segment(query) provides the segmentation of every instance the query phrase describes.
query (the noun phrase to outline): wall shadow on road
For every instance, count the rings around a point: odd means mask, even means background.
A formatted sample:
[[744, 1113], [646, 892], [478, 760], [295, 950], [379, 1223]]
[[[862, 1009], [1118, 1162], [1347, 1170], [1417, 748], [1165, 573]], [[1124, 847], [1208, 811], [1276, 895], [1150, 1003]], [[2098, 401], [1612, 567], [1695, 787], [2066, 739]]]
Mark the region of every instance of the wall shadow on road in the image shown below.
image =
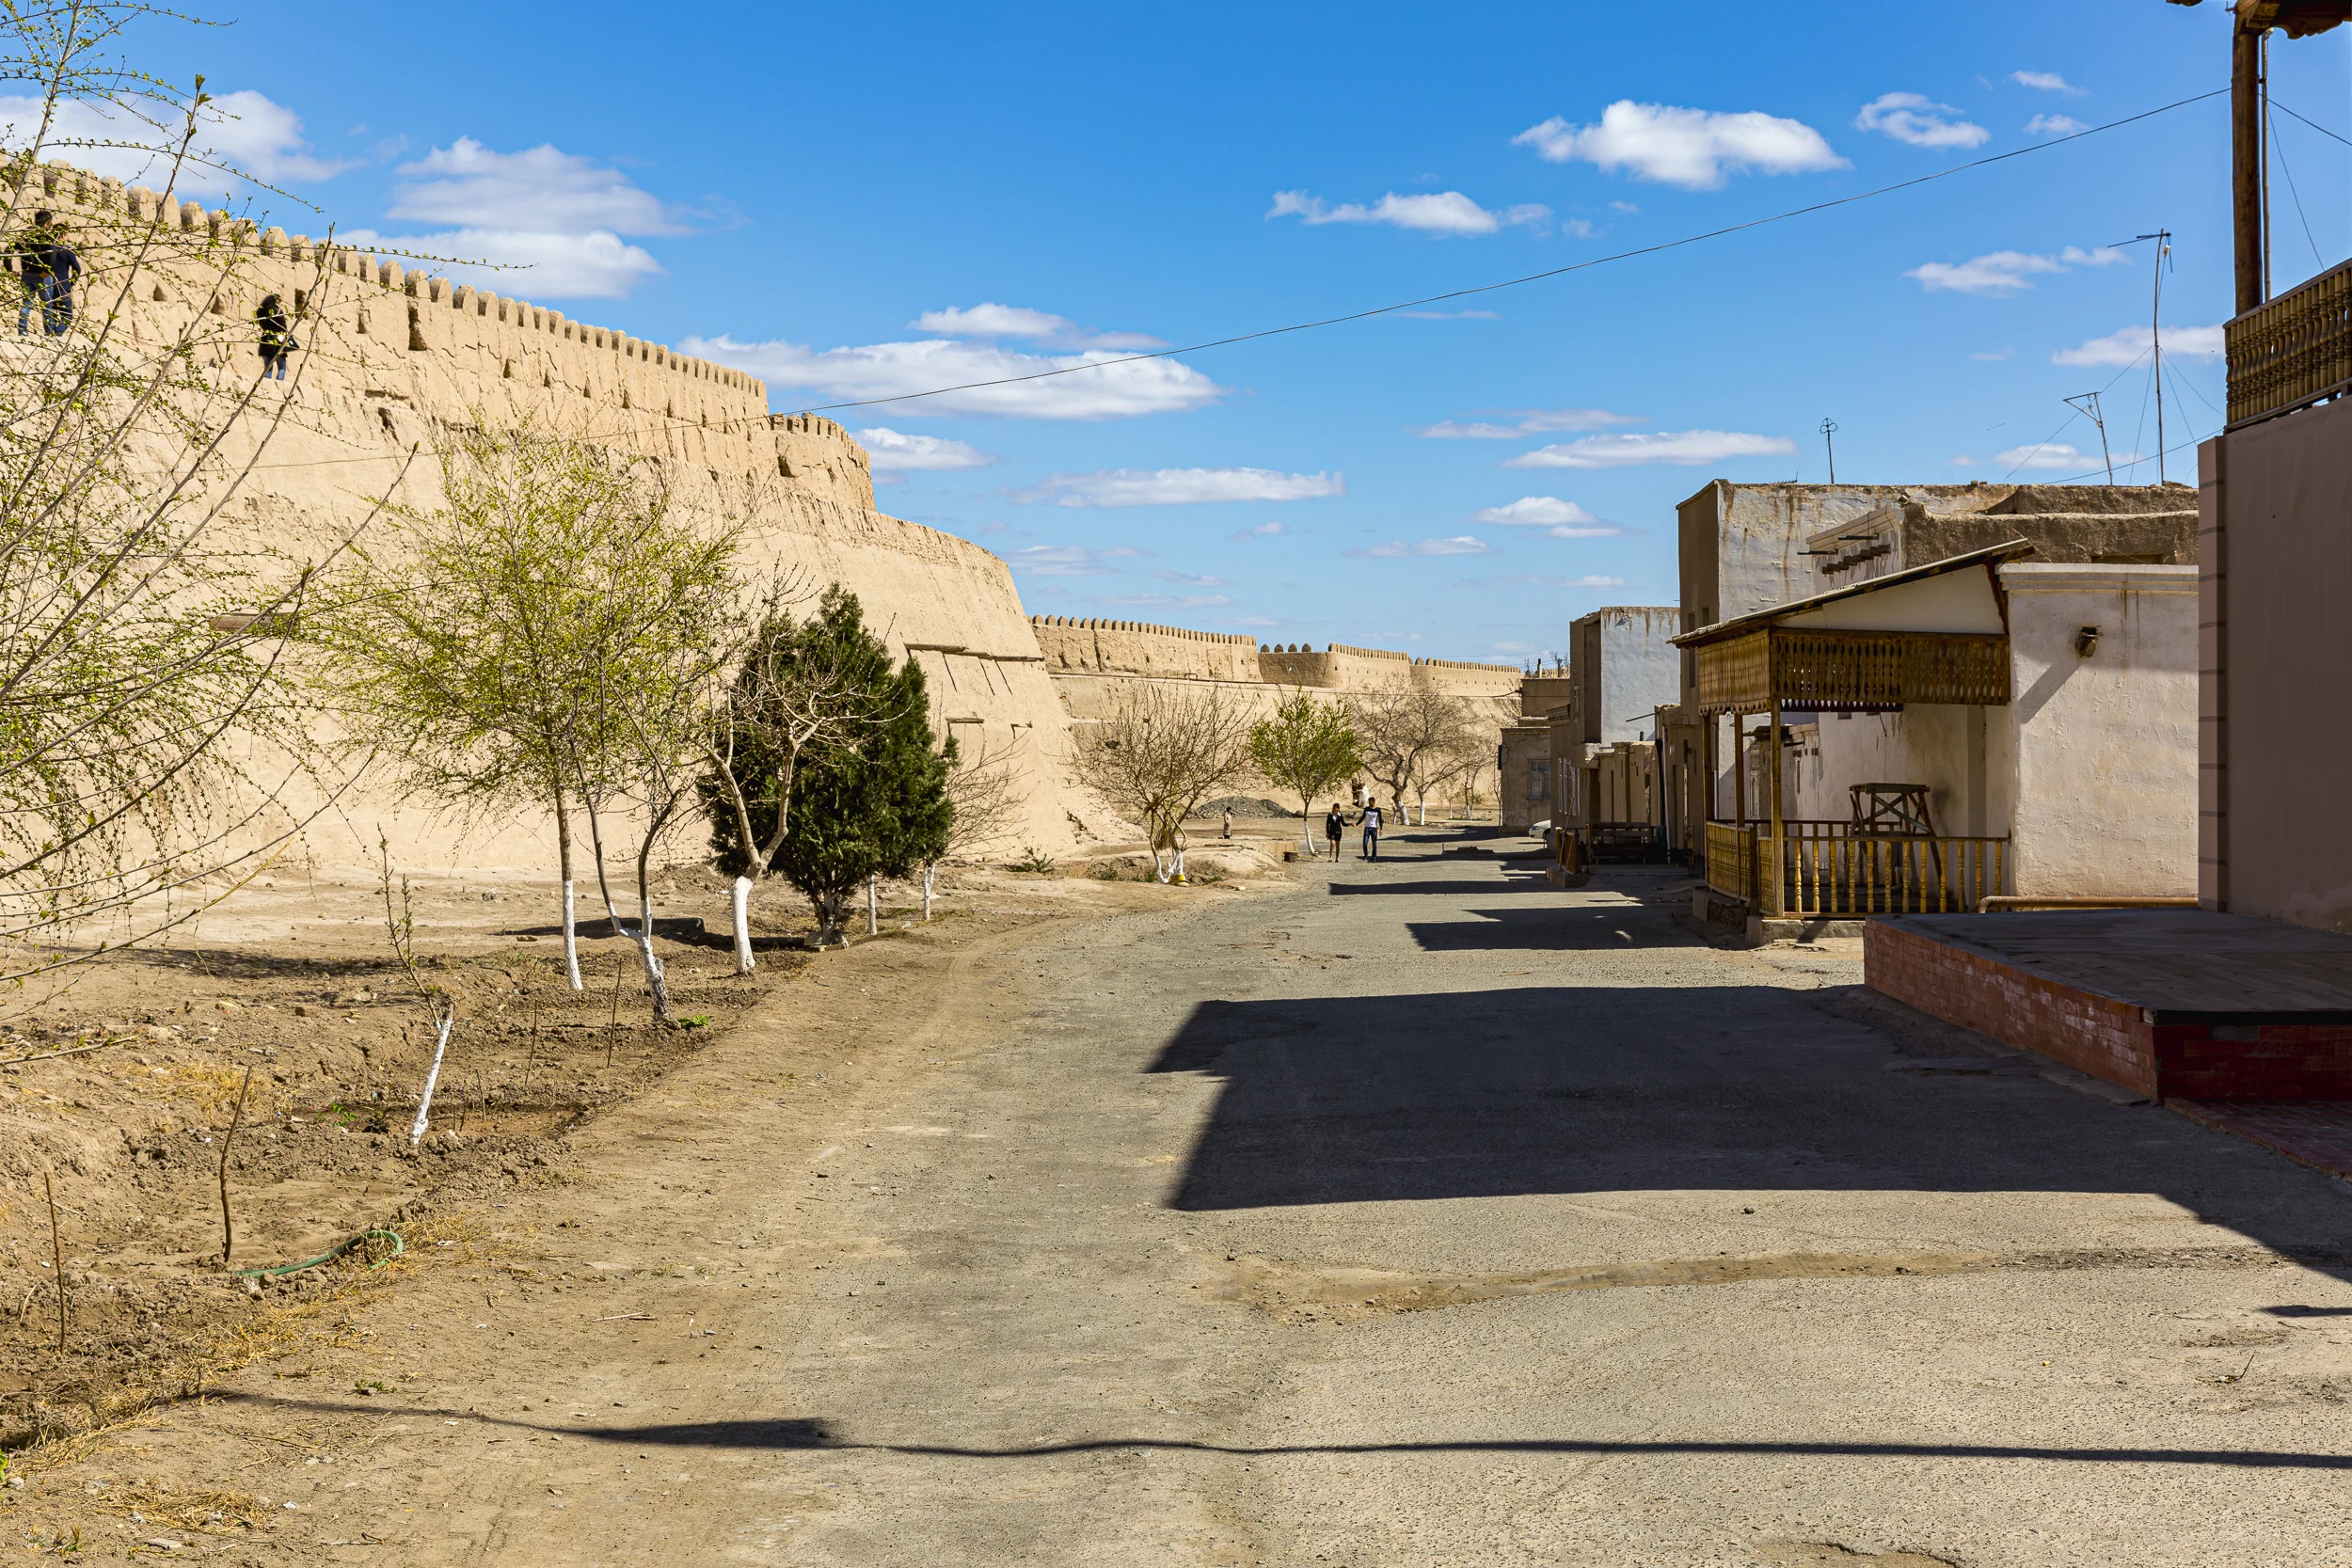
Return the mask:
[[2156, 1194], [2273, 1245], [2343, 1240], [2344, 1204], [2322, 1179], [2254, 1147], [2146, 1107], [2121, 1107], [2027, 1075], [1928, 1075], [1885, 1070], [1900, 1059], [1889, 1039], [1781, 986], [1536, 987], [1422, 994], [1212, 1001], [1197, 1006], [1147, 1070], [1211, 1073], [1224, 1081], [1215, 1107], [1166, 1202], [1181, 1211], [1641, 1190]]
[[1665, 947], [1708, 945], [1695, 936], [1665, 923], [1641, 905], [1577, 905], [1462, 911], [1475, 919], [1406, 923], [1406, 928], [1422, 949], [1434, 952], [1650, 950]]
[[1438, 880], [1393, 883], [1360, 883], [1332, 882], [1327, 889], [1331, 897], [1406, 895], [1423, 895], [1488, 896], [1523, 893], [1554, 893], [1559, 892], [1539, 877], [1509, 880]]

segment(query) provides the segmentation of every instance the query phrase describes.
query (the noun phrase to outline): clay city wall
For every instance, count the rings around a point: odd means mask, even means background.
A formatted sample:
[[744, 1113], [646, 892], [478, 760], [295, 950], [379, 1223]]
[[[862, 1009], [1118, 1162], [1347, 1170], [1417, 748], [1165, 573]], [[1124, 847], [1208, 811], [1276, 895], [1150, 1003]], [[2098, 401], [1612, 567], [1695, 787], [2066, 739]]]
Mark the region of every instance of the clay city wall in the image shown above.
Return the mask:
[[[876, 512], [867, 456], [836, 422], [809, 415], [771, 416], [759, 380], [654, 342], [373, 256], [268, 229], [66, 167], [43, 167], [41, 198], [87, 257], [77, 294], [83, 330], [101, 321], [132, 352], [169, 345], [204, 315], [220, 319], [198, 344], [199, 367], [220, 395], [253, 396], [223, 442], [228, 467], [244, 474], [224, 523], [293, 556], [315, 555], [346, 536], [387, 538], [378, 502], [431, 511], [442, 498], [436, 440], [462, 427], [528, 426], [612, 447], [651, 460], [688, 518], [742, 520], [748, 573], [787, 572], [814, 589], [837, 579], [858, 594], [869, 625], [900, 655], [923, 661], [939, 721], [965, 746], [1011, 759], [1025, 805], [1005, 844], [1068, 853], [1086, 836], [1124, 838], [1122, 826], [1067, 781], [1067, 721], [1005, 562], [977, 545]], [[553, 824], [526, 810], [463, 820], [399, 801], [388, 780], [366, 780], [310, 825], [304, 851], [323, 875], [365, 870], [382, 824], [410, 864], [441, 872], [553, 874]], [[254, 309], [272, 292], [292, 305], [299, 351], [289, 380], [252, 386], [259, 370]], [[124, 261], [121, 220], [176, 225], [179, 248], [156, 264]], [[704, 834], [689, 828], [675, 844], [678, 859], [700, 858]], [[114, 244], [83, 240], [103, 220]]]

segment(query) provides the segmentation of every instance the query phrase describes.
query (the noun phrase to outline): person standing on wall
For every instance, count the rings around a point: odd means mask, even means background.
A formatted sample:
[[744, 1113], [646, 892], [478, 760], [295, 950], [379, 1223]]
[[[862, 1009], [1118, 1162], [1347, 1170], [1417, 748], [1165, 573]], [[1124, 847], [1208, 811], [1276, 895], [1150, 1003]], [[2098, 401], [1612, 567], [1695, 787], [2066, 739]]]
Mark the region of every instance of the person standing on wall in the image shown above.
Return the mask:
[[1376, 861], [1378, 857], [1378, 836], [1384, 822], [1383, 815], [1375, 798], [1368, 795], [1364, 807], [1358, 819], [1361, 826], [1361, 859], [1368, 861]]
[[1341, 856], [1341, 840], [1346, 819], [1341, 802], [1334, 800], [1331, 804], [1325, 821], [1325, 835], [1330, 847], [1331, 858], [1336, 865]]
[[273, 293], [264, 296], [256, 311], [260, 352], [262, 363], [262, 379], [284, 379], [288, 358], [300, 346], [291, 334], [289, 321], [279, 295]]
[[67, 244], [50, 211], [37, 211], [33, 224], [15, 251], [24, 295], [20, 309], [19, 334], [27, 335], [30, 315], [37, 303], [41, 309], [45, 335], [63, 336], [72, 323], [73, 309], [72, 289], [82, 265], [76, 252]]

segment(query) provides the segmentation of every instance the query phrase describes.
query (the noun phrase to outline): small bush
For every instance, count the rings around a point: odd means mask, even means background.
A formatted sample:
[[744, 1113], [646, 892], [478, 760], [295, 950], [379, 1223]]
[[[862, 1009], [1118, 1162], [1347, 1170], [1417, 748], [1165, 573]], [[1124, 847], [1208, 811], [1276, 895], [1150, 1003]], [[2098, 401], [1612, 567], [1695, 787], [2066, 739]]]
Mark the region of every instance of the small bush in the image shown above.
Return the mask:
[[1052, 875], [1058, 869], [1057, 862], [1033, 846], [1024, 846], [1022, 856], [1010, 863], [1010, 870], [1040, 875]]

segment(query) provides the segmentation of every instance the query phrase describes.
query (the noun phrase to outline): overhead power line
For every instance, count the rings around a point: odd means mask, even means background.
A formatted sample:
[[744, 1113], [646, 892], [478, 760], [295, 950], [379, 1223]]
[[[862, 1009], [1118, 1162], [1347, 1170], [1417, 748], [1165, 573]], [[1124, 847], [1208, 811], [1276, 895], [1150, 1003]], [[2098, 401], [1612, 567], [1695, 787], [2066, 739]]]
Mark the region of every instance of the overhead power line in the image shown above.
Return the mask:
[[1292, 333], [1345, 324], [1548, 279], [1614, 262], [1667, 251], [1895, 193], [2111, 131], [2228, 93], [2225, 87], [2047, 141], [1972, 161], [1910, 180], [1679, 238], [1495, 282], [1454, 290], [1375, 308], [1201, 341], [1192, 344], [1016, 375], [947, 386], [916, 392], [813, 405], [803, 412], [821, 412], [897, 403], [1033, 381], [1120, 365], [1184, 355]]

